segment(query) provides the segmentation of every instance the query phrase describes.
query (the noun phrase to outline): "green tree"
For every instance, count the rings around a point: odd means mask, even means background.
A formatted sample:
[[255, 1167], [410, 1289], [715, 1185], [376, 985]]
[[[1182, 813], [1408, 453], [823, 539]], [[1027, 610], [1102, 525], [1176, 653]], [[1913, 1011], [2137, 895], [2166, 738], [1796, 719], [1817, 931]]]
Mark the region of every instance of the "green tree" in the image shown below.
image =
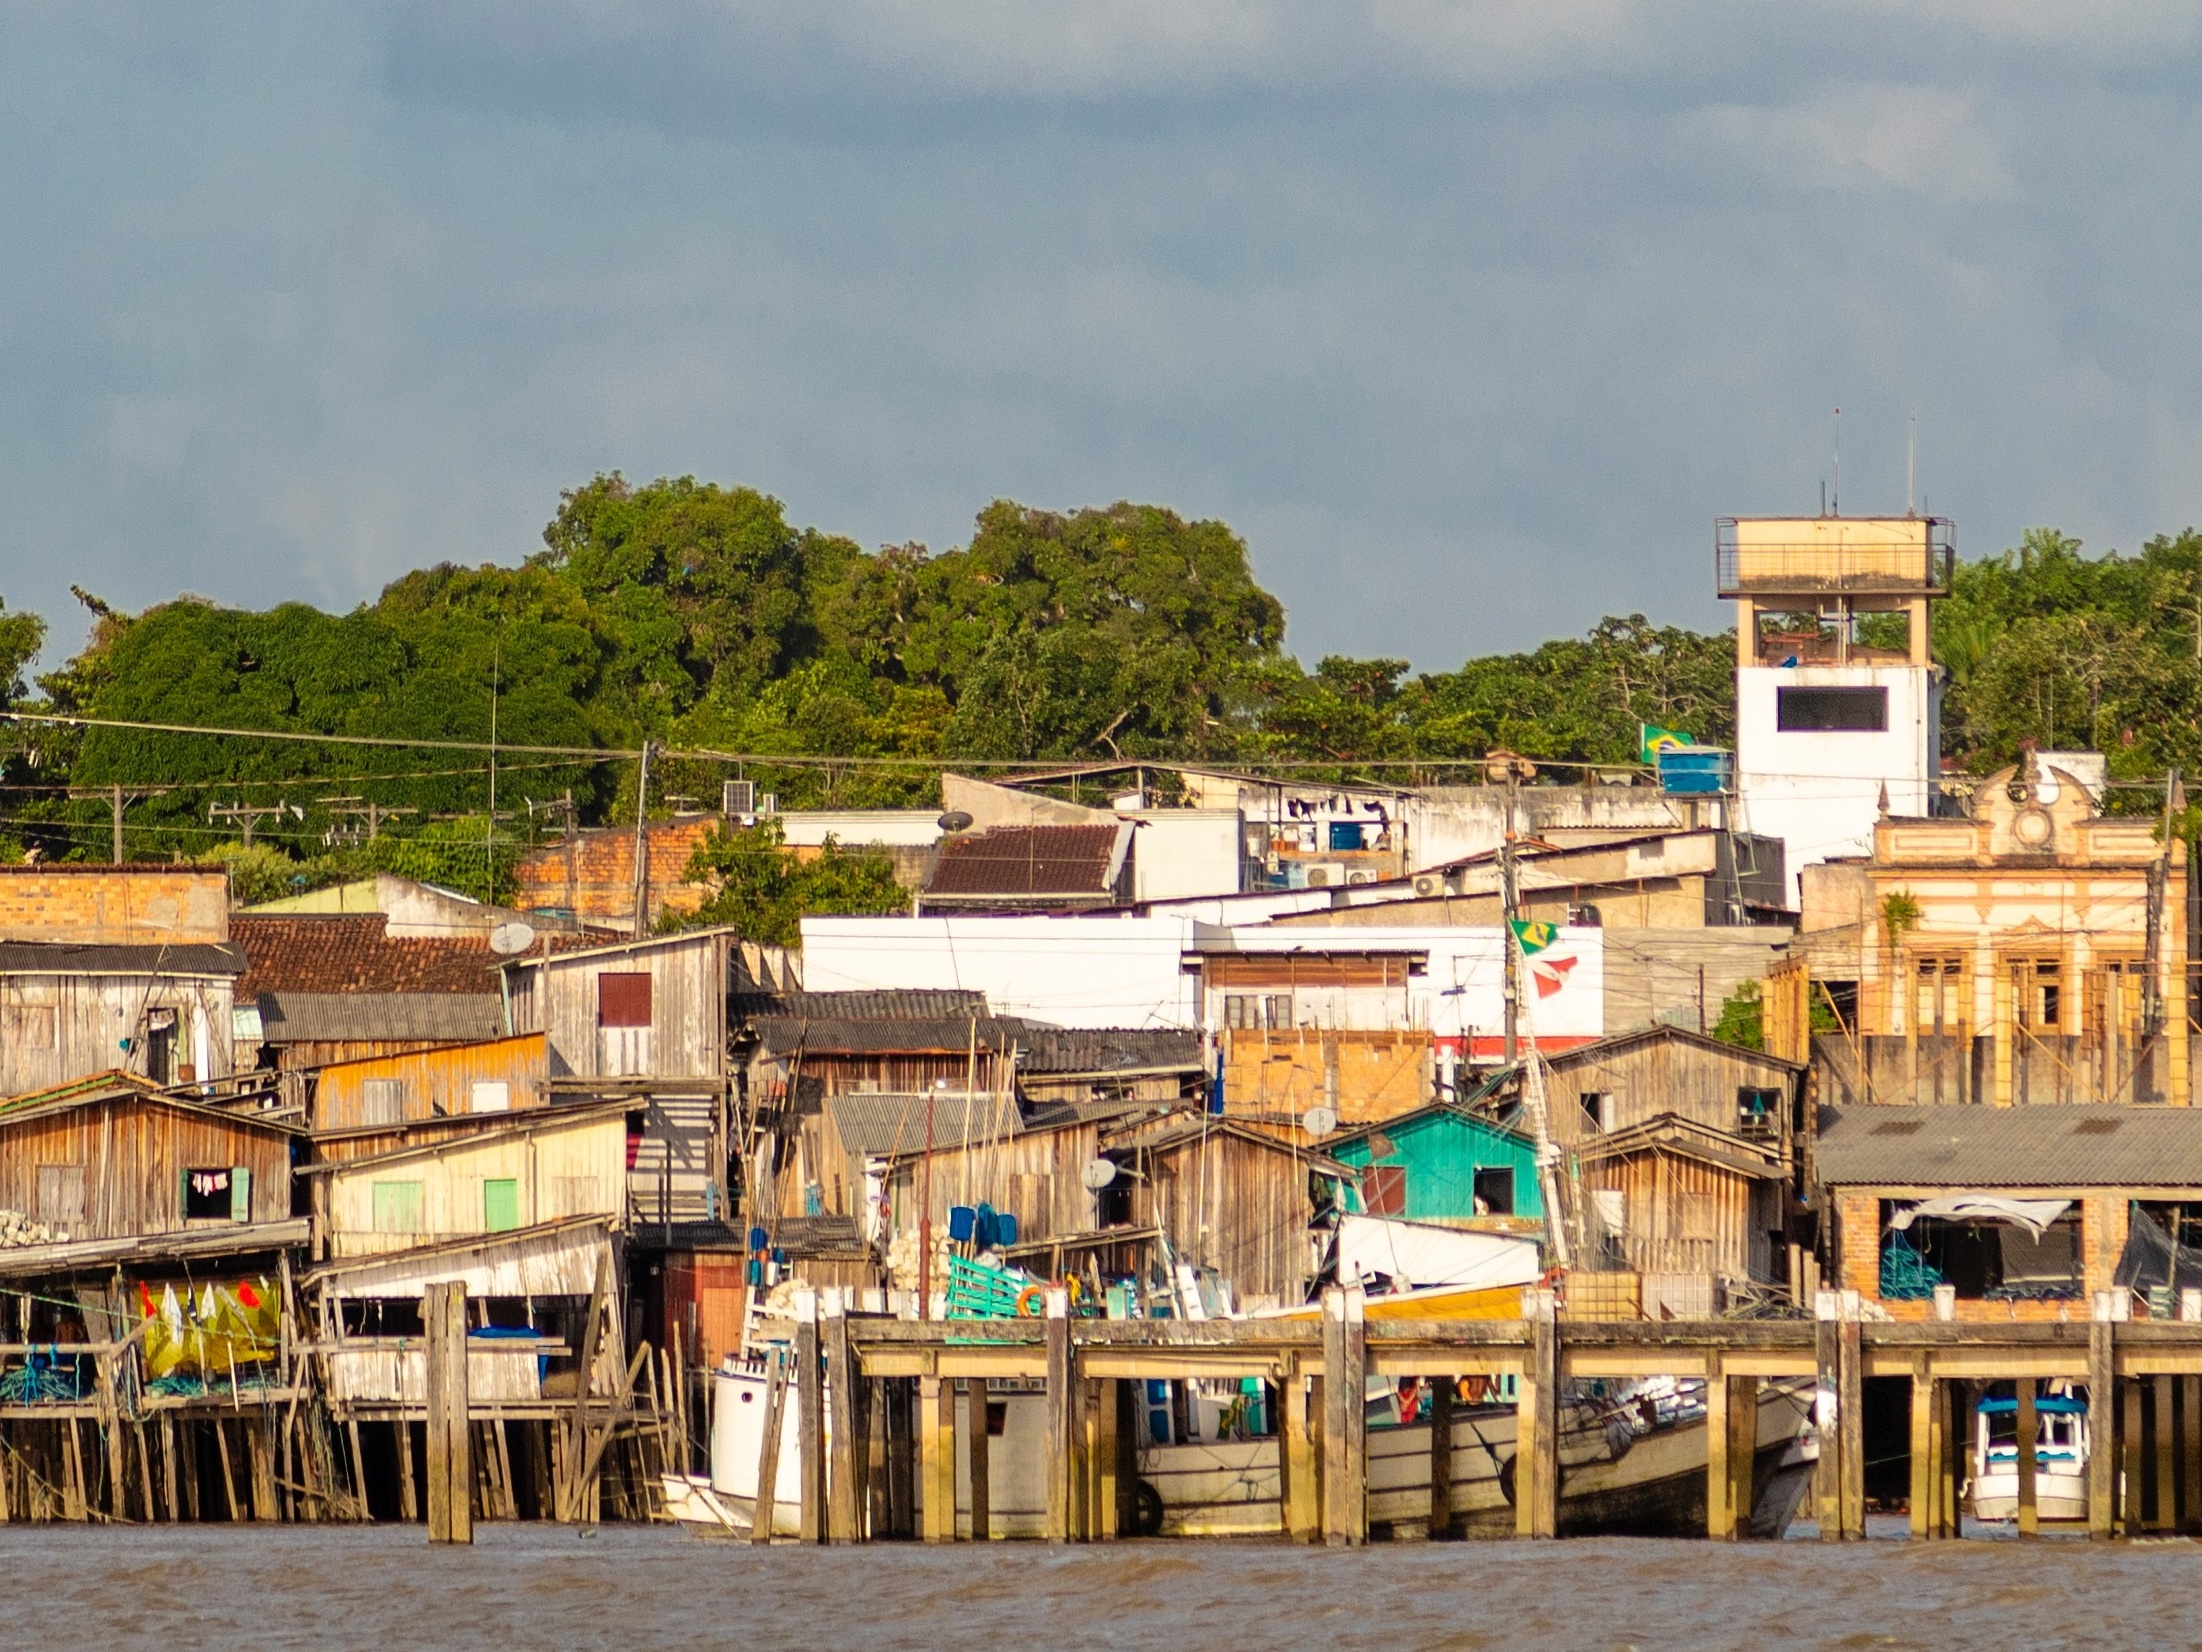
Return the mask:
[[886, 914], [908, 909], [908, 895], [894, 880], [892, 860], [879, 853], [841, 849], [830, 837], [814, 857], [802, 858], [785, 848], [780, 822], [768, 819], [749, 829], [721, 827], [694, 850], [685, 877], [710, 884], [714, 893], [694, 915], [668, 923], [673, 928], [731, 924], [745, 939], [780, 946], [800, 945], [800, 918], [820, 914]]

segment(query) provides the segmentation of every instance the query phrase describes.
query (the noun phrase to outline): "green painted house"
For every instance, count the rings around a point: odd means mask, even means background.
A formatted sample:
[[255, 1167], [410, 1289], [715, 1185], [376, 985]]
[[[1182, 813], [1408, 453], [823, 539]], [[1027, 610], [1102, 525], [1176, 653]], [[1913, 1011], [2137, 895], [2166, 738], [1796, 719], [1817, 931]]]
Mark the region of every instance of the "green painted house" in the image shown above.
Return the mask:
[[[1534, 1143], [1527, 1135], [1447, 1101], [1374, 1124], [1359, 1127], [1324, 1144], [1331, 1157], [1361, 1173], [1358, 1206], [1368, 1214], [1459, 1225], [1479, 1217], [1512, 1217], [1520, 1221], [1541, 1222], [1544, 1216]], [[1349, 1208], [1357, 1202], [1349, 1189]]]

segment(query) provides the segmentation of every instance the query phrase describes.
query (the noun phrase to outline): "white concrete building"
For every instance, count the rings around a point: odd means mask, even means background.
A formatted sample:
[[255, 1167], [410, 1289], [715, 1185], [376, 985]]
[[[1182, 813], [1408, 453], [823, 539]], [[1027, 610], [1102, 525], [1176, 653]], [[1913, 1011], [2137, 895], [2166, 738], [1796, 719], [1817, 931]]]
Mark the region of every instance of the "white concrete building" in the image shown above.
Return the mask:
[[1955, 539], [1949, 523], [1936, 517], [1724, 519], [1716, 528], [1716, 574], [1720, 595], [1737, 603], [1737, 727], [1735, 764], [1742, 830], [1783, 839], [1793, 905], [1803, 867], [1836, 857], [1871, 853], [1873, 825], [1882, 813], [1920, 818], [1933, 813], [1939, 781], [1941, 672], [1932, 660], [1931, 601], [1948, 593]]

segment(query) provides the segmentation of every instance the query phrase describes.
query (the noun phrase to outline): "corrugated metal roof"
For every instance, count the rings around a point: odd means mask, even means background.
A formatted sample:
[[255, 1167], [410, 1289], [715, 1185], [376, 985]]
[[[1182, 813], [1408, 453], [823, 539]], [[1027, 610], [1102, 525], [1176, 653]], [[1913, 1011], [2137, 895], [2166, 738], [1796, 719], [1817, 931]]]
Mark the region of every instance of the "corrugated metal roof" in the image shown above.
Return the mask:
[[1068, 1029], [1026, 1022], [1020, 1069], [1034, 1074], [1098, 1072], [1147, 1069], [1200, 1070], [1204, 1066], [1201, 1035], [1196, 1031], [1169, 1029]]
[[1829, 1185], [2044, 1186], [2202, 1186], [2202, 1110], [2110, 1104], [2079, 1104], [2021, 1107], [1860, 1105], [1840, 1111], [1821, 1108], [1822, 1128], [1814, 1150], [1818, 1178]]
[[867, 1156], [888, 1157], [1015, 1135], [1024, 1127], [1014, 1099], [987, 1094], [939, 1091], [928, 1094], [853, 1092], [827, 1098], [824, 1104], [846, 1151]]
[[238, 945], [208, 942], [162, 945], [88, 945], [42, 942], [0, 942], [0, 974], [72, 974], [241, 976], [247, 970], [247, 956]]
[[1118, 836], [1129, 827], [1115, 823], [1087, 825], [1002, 825], [977, 834], [948, 838], [942, 843], [939, 864], [926, 892], [927, 898], [946, 897], [1016, 898], [1033, 897], [1107, 897], [1113, 893], [1111, 875], [1120, 863], [1117, 854]]
[[[758, 1016], [749, 1023], [766, 1048], [777, 1053], [791, 1053], [799, 1046], [813, 1055], [886, 1053], [963, 1054], [975, 1036], [972, 1018], [923, 1020], [906, 1018], [840, 1019]], [[991, 1052], [1029, 1043], [1027, 1026], [1013, 1018], [977, 1017], [975, 1035], [979, 1051]]]
[[887, 990], [826, 992], [750, 993], [735, 995], [734, 1010], [741, 1017], [771, 1017], [823, 1020], [944, 1019], [975, 1014], [984, 1017], [990, 1014], [985, 993], [977, 990], [939, 989]]
[[502, 1001], [497, 994], [408, 993], [396, 992], [314, 993], [266, 992], [259, 999], [264, 1041], [271, 1044], [310, 1042], [475, 1042], [501, 1038], [505, 1033]]

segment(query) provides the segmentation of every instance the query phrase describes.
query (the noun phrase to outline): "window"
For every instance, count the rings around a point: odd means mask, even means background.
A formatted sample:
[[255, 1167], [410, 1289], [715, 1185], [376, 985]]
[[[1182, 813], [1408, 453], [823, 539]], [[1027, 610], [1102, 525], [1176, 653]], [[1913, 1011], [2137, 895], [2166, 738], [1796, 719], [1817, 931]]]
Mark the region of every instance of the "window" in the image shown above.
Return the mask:
[[1406, 1168], [1398, 1165], [1373, 1165], [1364, 1170], [1362, 1176], [1363, 1199], [1367, 1214], [1397, 1217], [1405, 1215]]
[[473, 1113], [503, 1112], [510, 1110], [510, 1087], [508, 1081], [479, 1080], [472, 1083], [470, 1094], [470, 1108]]
[[1225, 1020], [1228, 1027], [1236, 1030], [1289, 1029], [1293, 1026], [1293, 997], [1289, 994], [1259, 995], [1232, 994], [1225, 997]]
[[1914, 1030], [1921, 1034], [1953, 1034], [1969, 1023], [1965, 998], [1967, 964], [1962, 955], [1922, 955], [1913, 960], [1916, 986]]
[[417, 1181], [383, 1181], [372, 1184], [374, 1232], [384, 1234], [417, 1234], [423, 1231], [423, 1182]]
[[1883, 687], [1785, 687], [1777, 689], [1777, 730], [1784, 732], [1880, 732], [1888, 730], [1887, 688]]
[[1515, 1209], [1515, 1173], [1512, 1167], [1477, 1167], [1473, 1173], [1474, 1208], [1477, 1215], [1512, 1215]]
[[2061, 960], [2053, 958], [2017, 958], [2009, 961], [2012, 995], [2012, 1014], [2020, 1027], [2055, 1033], [2062, 1028]]
[[647, 1028], [652, 1025], [652, 977], [647, 973], [606, 973], [598, 977], [599, 1015], [599, 1027]]
[[85, 1167], [81, 1164], [47, 1164], [36, 1167], [36, 1218], [44, 1224], [72, 1232], [85, 1221]]
[[1737, 1091], [1738, 1133], [1751, 1137], [1772, 1137], [1779, 1133], [1783, 1094], [1779, 1088], [1741, 1087]]
[[511, 1231], [521, 1226], [518, 1179], [486, 1179], [483, 1184], [483, 1211], [484, 1231], [493, 1233]]
[[183, 1171], [183, 1214], [185, 1220], [226, 1220], [242, 1222], [250, 1220], [250, 1170], [242, 1166], [191, 1168]]
[[1607, 1132], [1613, 1128], [1614, 1115], [1614, 1098], [1609, 1092], [1581, 1092], [1579, 1098], [1584, 1127], [1595, 1132]]
[[1960, 1300], [2031, 1301], [2069, 1301], [2083, 1296], [2080, 1212], [2068, 1209], [2035, 1238], [2024, 1226], [2004, 1221], [1913, 1217], [1901, 1231], [1888, 1225], [1903, 1201], [1882, 1201], [1883, 1239], [1879, 1296], [1884, 1300], [1931, 1300], [1935, 1284], [1950, 1284]]
[[365, 1125], [394, 1125], [402, 1121], [405, 1086], [401, 1079], [372, 1079], [364, 1081], [362, 1088], [361, 1122]]

